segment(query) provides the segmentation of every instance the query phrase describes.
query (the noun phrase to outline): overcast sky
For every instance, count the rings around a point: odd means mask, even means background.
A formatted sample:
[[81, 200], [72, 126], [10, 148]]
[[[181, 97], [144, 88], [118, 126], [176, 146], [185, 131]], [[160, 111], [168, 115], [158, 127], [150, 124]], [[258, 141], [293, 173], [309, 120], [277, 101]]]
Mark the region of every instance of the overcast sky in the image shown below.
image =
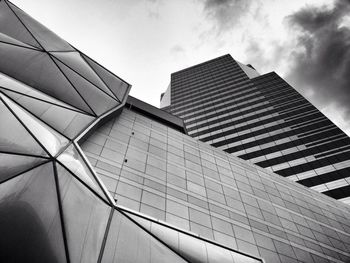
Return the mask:
[[255, 0], [87, 0], [12, 0], [12, 2], [76, 47], [133, 85], [131, 95], [158, 107], [160, 94], [165, 90], [169, 83], [171, 73], [195, 64], [229, 53], [240, 62], [252, 64], [261, 74], [275, 71], [312, 102], [345, 131], [350, 135], [350, 0], [344, 0]]

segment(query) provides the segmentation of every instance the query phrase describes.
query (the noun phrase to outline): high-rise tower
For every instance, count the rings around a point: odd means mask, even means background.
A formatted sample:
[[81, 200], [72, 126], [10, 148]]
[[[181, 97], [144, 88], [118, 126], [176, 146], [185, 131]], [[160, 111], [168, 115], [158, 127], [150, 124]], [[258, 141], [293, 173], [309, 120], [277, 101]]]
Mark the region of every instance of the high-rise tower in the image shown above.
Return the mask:
[[349, 203], [350, 189], [350, 138], [298, 92], [274, 72], [261, 75], [250, 65], [244, 65], [236, 61], [228, 54], [171, 74], [171, 83], [161, 99], [161, 107], [166, 110], [184, 119], [188, 134], [245, 160], [249, 160], [258, 165], [327, 195]]

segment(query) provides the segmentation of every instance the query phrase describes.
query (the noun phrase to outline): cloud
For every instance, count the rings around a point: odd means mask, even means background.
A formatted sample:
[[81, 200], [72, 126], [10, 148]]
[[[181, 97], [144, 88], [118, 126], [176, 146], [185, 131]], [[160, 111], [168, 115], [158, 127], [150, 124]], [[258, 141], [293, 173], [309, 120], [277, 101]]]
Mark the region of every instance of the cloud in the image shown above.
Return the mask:
[[223, 32], [228, 30], [239, 24], [241, 19], [249, 13], [251, 13], [253, 8], [252, 0], [204, 0], [204, 10], [209, 18], [215, 22], [215, 28], [217, 31], [217, 33]]
[[282, 45], [273, 39], [260, 41], [249, 35], [247, 42], [244, 52], [247, 58], [247, 61], [251, 64], [263, 74], [271, 71], [277, 68], [281, 68], [279, 64], [285, 60], [285, 51], [287, 47], [286, 45]]
[[173, 59], [175, 60], [186, 61], [187, 59], [186, 49], [182, 46], [178, 44], [177, 44], [173, 46], [172, 46], [169, 51], [172, 58]]
[[160, 17], [160, 15], [158, 11], [157, 12], [155, 11], [148, 11], [148, 16], [151, 18], [155, 19], [159, 19]]
[[182, 46], [177, 44], [178, 45], [174, 45], [170, 50], [171, 53], [181, 53], [185, 52], [185, 50]]
[[350, 13], [350, 0], [337, 0], [332, 7], [325, 6], [319, 7], [308, 6], [294, 13], [286, 18], [289, 25], [297, 37], [296, 41], [297, 45], [294, 51], [290, 53], [290, 57], [291, 67], [287, 79], [304, 94], [309, 89], [313, 90], [311, 99], [318, 106], [325, 107], [330, 104], [337, 105], [344, 112], [344, 116], [347, 116], [347, 121], [350, 121], [350, 28], [345, 25]]
[[161, 0], [145, 0], [146, 8], [148, 13], [148, 17], [152, 19], [160, 19], [160, 16], [159, 7], [162, 3], [161, 4]]

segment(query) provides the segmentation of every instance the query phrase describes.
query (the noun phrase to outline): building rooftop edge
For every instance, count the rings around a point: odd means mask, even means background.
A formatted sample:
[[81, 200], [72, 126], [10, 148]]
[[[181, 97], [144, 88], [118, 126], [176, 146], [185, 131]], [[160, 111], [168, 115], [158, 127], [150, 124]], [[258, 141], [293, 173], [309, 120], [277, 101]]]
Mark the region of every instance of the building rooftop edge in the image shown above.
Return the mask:
[[213, 59], [207, 60], [205, 61], [192, 66], [184, 68], [180, 70], [176, 71], [170, 74], [172, 75], [183, 71], [197, 67], [207, 63], [212, 62], [216, 60], [220, 59], [226, 56], [230, 56], [233, 59], [231, 55], [230, 54], [227, 54], [220, 56]]
[[167, 112], [154, 106], [149, 104], [129, 95], [127, 99], [126, 106], [127, 107], [135, 110], [142, 113], [163, 123], [185, 134], [187, 134], [184, 123], [183, 119], [182, 119]]

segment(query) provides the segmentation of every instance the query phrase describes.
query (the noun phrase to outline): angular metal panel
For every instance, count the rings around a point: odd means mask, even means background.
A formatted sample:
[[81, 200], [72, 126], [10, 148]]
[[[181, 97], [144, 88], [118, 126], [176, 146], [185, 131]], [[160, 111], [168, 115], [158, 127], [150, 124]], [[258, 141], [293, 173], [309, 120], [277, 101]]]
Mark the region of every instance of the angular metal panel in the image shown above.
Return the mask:
[[51, 162], [40, 166], [14, 178], [0, 185], [0, 240], [1, 262], [67, 262], [66, 257], [58, 202], [54, 176], [53, 164]]

